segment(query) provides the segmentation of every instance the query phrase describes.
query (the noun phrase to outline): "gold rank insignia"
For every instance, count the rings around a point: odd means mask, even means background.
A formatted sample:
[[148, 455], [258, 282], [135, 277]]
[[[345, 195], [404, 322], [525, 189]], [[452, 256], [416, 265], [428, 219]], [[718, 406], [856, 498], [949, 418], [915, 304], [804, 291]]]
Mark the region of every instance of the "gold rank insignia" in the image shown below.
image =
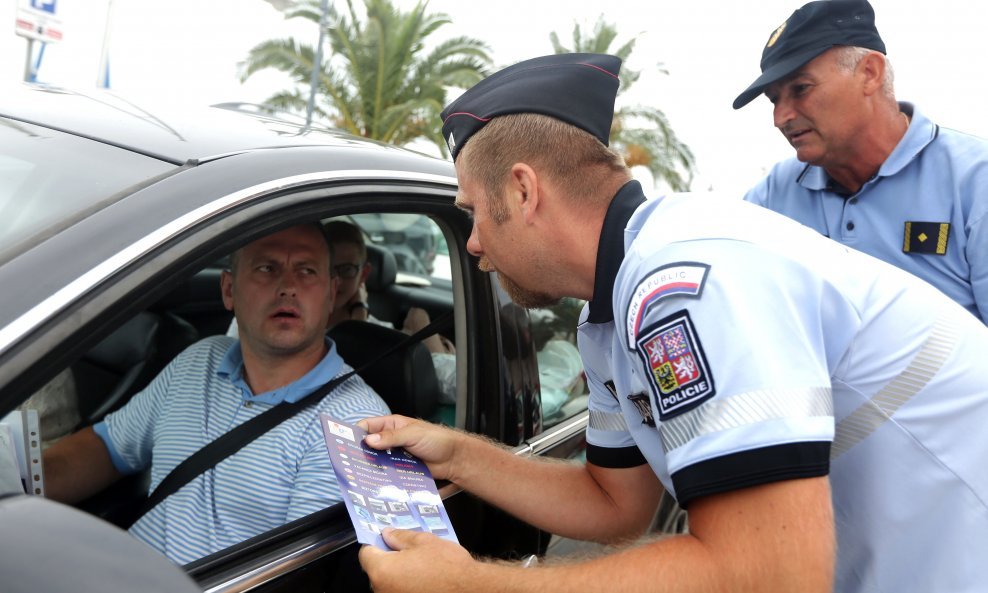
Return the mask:
[[770, 37], [766, 46], [767, 47], [772, 47], [776, 42], [779, 38], [785, 29], [788, 21], [786, 21], [775, 30]]
[[950, 229], [950, 223], [926, 222], [905, 222], [903, 252], [908, 253], [946, 255]]

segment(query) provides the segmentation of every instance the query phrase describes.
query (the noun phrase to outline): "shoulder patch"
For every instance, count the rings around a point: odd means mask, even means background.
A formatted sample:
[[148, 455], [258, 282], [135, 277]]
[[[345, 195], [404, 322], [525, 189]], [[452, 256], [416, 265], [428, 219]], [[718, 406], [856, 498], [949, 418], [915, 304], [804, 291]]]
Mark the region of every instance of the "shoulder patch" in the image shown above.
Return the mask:
[[636, 343], [636, 350], [644, 365], [659, 414], [660, 420], [666, 420], [694, 408], [715, 394], [714, 382], [700, 342], [687, 310], [684, 309], [660, 321], [643, 332]]
[[625, 318], [629, 351], [633, 350], [643, 320], [650, 308], [665, 297], [680, 296], [698, 298], [701, 294], [710, 265], [696, 262], [677, 262], [662, 266], [653, 271], [639, 283], [633, 292]]

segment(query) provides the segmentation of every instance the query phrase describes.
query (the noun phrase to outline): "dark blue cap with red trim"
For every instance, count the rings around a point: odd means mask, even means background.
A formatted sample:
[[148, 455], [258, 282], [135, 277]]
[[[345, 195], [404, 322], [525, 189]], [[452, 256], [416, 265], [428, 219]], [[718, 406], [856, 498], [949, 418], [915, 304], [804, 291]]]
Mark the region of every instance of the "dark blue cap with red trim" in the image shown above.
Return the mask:
[[602, 54], [570, 53], [539, 57], [514, 64], [486, 78], [468, 90], [444, 109], [441, 115], [443, 122], [442, 132], [454, 160], [469, 138], [495, 117], [515, 113], [536, 113], [553, 117], [585, 130], [607, 146], [613, 117], [614, 103], [619, 85], [620, 58]]

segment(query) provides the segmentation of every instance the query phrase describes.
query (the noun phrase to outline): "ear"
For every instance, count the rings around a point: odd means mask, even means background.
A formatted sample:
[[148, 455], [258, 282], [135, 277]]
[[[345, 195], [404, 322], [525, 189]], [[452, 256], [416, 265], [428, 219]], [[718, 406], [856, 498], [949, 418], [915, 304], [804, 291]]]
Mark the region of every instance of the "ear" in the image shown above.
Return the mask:
[[360, 271], [359, 280], [358, 284], [364, 284], [372, 269], [372, 266], [370, 262], [365, 262]]
[[881, 91], [884, 81], [886, 70], [886, 62], [883, 56], [878, 52], [872, 51], [864, 56], [858, 64], [857, 74], [862, 77], [863, 91], [866, 95], [872, 95]]
[[524, 163], [515, 163], [511, 169], [511, 178], [510, 189], [516, 198], [524, 222], [530, 224], [536, 215], [540, 201], [540, 189], [538, 177], [533, 168]]
[[234, 310], [233, 305], [233, 279], [232, 274], [227, 270], [222, 271], [220, 280], [221, 286], [221, 293], [224, 306], [227, 310], [232, 311]]

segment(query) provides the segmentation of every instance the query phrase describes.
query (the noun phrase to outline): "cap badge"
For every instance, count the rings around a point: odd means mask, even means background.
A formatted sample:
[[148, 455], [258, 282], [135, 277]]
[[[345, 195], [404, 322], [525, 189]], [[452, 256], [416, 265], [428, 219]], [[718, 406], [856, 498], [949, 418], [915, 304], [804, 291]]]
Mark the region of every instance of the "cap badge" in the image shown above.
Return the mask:
[[788, 21], [786, 21], [776, 29], [770, 37], [766, 47], [772, 47], [777, 41], [785, 29]]
[[448, 144], [450, 151], [454, 150], [456, 145], [453, 133], [451, 132], [448, 139]]

